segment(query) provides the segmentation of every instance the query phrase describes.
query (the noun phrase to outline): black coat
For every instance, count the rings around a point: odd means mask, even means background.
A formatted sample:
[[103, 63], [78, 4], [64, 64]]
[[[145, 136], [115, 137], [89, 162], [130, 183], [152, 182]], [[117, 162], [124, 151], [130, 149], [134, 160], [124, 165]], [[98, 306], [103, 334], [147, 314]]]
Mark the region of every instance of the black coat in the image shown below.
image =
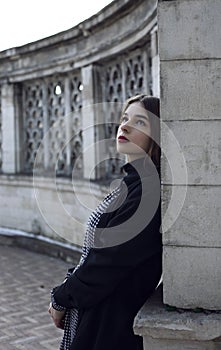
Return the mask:
[[[57, 288], [54, 295], [56, 303], [67, 308], [77, 308], [79, 312], [79, 325], [71, 349], [76, 350], [143, 350], [142, 338], [133, 334], [133, 326], [134, 318], [141, 307], [154, 290], [159, 282], [162, 271], [162, 244], [161, 235], [159, 231], [161, 222], [159, 197], [160, 189], [159, 179], [153, 169], [143, 161], [138, 160], [134, 163], [125, 165], [124, 169], [127, 173], [123, 180], [124, 194], [125, 198], [119, 202], [117, 198], [117, 209], [102, 215], [98, 227], [103, 228], [95, 238], [96, 247], [91, 249], [85, 261], [71, 277], [63, 284]], [[146, 215], [146, 226], [141, 222]], [[121, 241], [117, 240], [121, 235], [126, 238]], [[109, 238], [117, 232], [119, 237]], [[137, 219], [136, 214], [140, 209], [141, 214]], [[135, 223], [130, 221], [135, 216]], [[108, 228], [116, 228], [109, 232]], [[142, 208], [140, 206], [142, 201], [144, 197]], [[152, 214], [152, 207], [156, 208]], [[124, 226], [125, 221], [130, 223]], [[136, 233], [135, 227], [139, 228]]]

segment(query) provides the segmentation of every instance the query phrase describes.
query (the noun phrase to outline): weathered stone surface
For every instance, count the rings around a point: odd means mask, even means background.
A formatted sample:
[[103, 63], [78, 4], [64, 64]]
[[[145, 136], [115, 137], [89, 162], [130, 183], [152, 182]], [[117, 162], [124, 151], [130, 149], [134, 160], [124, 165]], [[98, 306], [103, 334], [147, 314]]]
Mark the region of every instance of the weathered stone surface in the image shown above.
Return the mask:
[[177, 307], [190, 309], [201, 308], [212, 310], [221, 310], [221, 295], [220, 291], [221, 279], [221, 274], [220, 270], [221, 262], [220, 248], [185, 247], [173, 246], [164, 246], [163, 261], [164, 273], [163, 277], [164, 289], [164, 295], [163, 297], [164, 303]]
[[16, 162], [15, 139], [15, 117], [14, 94], [14, 86], [9, 84], [4, 84], [1, 88], [1, 102], [0, 100], [2, 119], [2, 134], [8, 137], [2, 137], [2, 167], [4, 172], [9, 173], [14, 173], [16, 170]]
[[175, 339], [176, 340], [168, 339], [153, 339], [150, 337], [144, 337], [144, 350], [149, 350], [147, 349], [156, 350], [180, 350], [178, 349], [187, 350], [220, 350], [221, 346], [221, 343], [216, 343], [212, 341], [190, 341], [186, 340], [186, 341]]
[[159, 1], [158, 8], [159, 36], [159, 41], [161, 60], [186, 59], [194, 59], [221, 58], [220, 25], [221, 2], [218, 0], [202, 0], [198, 1], [192, 0], [183, 0], [181, 1], [171, 2], [165, 1]]
[[152, 72], [153, 82], [152, 87], [153, 95], [159, 97], [160, 97], [160, 82], [158, 76], [159, 78], [159, 71], [160, 67], [159, 66], [160, 60], [159, 56], [158, 43], [158, 28], [156, 25], [151, 32], [151, 42], [152, 62]]
[[[182, 121], [164, 122], [161, 129], [161, 140], [163, 155], [161, 165], [164, 183], [177, 185], [186, 183], [190, 185], [221, 185], [221, 120], [209, 120], [207, 121]], [[186, 166], [187, 176], [185, 179], [185, 169], [180, 166], [182, 165]], [[181, 174], [177, 173], [178, 168]]]
[[202, 311], [199, 314], [190, 310], [184, 310], [180, 309], [172, 311], [162, 303], [162, 285], [160, 285], [153, 295], [147, 301], [141, 309], [135, 319], [134, 324], [134, 333], [143, 336], [145, 350], [157, 350], [161, 349], [168, 350], [172, 349], [175, 350], [181, 349], [190, 350], [213, 350], [218, 349], [221, 344], [219, 339], [221, 332], [221, 314], [214, 312], [207, 313]]
[[[162, 193], [162, 218], [163, 222], [162, 226], [163, 234], [163, 240], [164, 244], [168, 245], [204, 247], [221, 247], [221, 223], [220, 219], [221, 215], [221, 186], [189, 186], [185, 188], [181, 186], [174, 186], [164, 185]], [[171, 192], [174, 190], [173, 205], [171, 201]], [[181, 198], [185, 200], [181, 203]], [[178, 209], [178, 205], [180, 205], [179, 212]]]
[[[164, 256], [164, 302], [179, 307], [189, 308], [200, 307], [216, 310], [221, 308], [220, 288], [221, 280], [220, 268], [221, 264], [220, 255], [220, 217], [221, 207], [220, 198], [220, 120], [221, 116], [220, 89], [221, 50], [218, 38], [219, 29], [219, 10], [221, 3], [216, 0], [209, 2], [204, 0], [160, 1], [158, 11], [160, 61], [162, 135], [161, 139], [163, 151], [162, 163], [163, 201], [163, 219], [167, 215], [166, 219], [163, 224]], [[168, 128], [164, 130], [165, 124]]]
[[211, 60], [180, 60], [168, 61], [170, 62], [161, 61], [160, 65], [161, 103], [161, 118], [165, 120], [213, 120], [221, 118], [221, 101], [220, 97], [221, 75], [221, 60]]
[[91, 179], [97, 178], [94, 171], [96, 164], [96, 144], [94, 127], [92, 127], [96, 124], [95, 117], [95, 111], [93, 101], [94, 101], [93, 80], [93, 65], [82, 68], [82, 79], [84, 88], [83, 91], [83, 99], [86, 106], [82, 112], [82, 118], [83, 140], [83, 154], [84, 152], [83, 162], [84, 178]]
[[0, 227], [0, 245], [23, 248], [30, 251], [40, 253], [49, 256], [61, 259], [64, 261], [77, 265], [79, 261], [82, 251], [82, 247], [79, 247], [73, 244], [69, 244], [48, 238], [37, 233], [36, 234], [24, 232], [24, 231], [6, 228]]
[[26, 177], [2, 176], [0, 180], [1, 181], [0, 192], [1, 201], [0, 222], [0, 226], [11, 228], [15, 228], [29, 232], [33, 232], [36, 234], [42, 234], [52, 238], [65, 240], [80, 246], [82, 246], [85, 229], [85, 225], [91, 210], [93, 210], [104, 195], [106, 189], [89, 183], [77, 180], [72, 184], [70, 179], [35, 178], [34, 185], [32, 177]]

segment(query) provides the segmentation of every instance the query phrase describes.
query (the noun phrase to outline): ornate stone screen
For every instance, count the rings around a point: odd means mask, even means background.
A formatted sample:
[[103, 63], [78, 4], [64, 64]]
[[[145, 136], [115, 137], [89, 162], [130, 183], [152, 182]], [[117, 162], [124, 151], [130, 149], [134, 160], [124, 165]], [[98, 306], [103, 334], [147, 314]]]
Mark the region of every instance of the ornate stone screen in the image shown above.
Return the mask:
[[[26, 173], [32, 172], [34, 165], [44, 170], [44, 174], [55, 171], [57, 175], [69, 175], [77, 158], [79, 163], [74, 167], [79, 176], [82, 172], [82, 166], [80, 156], [82, 152], [81, 125], [82, 92], [80, 74], [74, 74], [55, 76], [33, 80], [23, 83], [23, 107], [24, 141], [24, 169]], [[38, 153], [38, 164], [34, 163]]]
[[115, 138], [118, 126], [121, 111], [123, 104], [127, 98], [137, 94], [144, 93], [152, 95], [151, 59], [150, 47], [147, 42], [146, 45], [144, 45], [138, 49], [126, 52], [116, 58], [104, 64], [101, 71], [103, 92], [102, 90], [104, 105], [104, 135], [105, 139], [113, 139], [113, 142], [109, 144], [106, 150], [109, 159], [107, 160], [105, 165], [106, 171], [105, 170], [106, 177], [109, 177], [120, 174], [122, 163], [119, 156], [116, 151], [115, 142]]
[[[54, 171], [57, 176], [70, 176], [74, 168], [73, 177], [83, 176], [83, 161], [82, 108], [89, 103], [83, 97], [84, 83], [81, 78], [81, 70], [26, 81], [22, 83], [22, 108], [24, 136], [23, 147], [23, 169], [25, 173], [32, 173], [34, 167], [37, 174], [51, 175]], [[100, 167], [104, 169], [97, 172], [97, 179], [107, 179], [119, 175], [122, 161], [116, 151], [115, 138], [121, 111], [123, 104], [128, 97], [144, 92], [152, 95], [151, 61], [150, 56], [150, 45], [147, 43], [135, 50], [127, 51], [116, 57], [99, 62], [98, 72], [100, 85], [93, 84], [93, 95], [101, 98], [103, 105], [101, 120], [103, 124], [102, 130], [98, 130], [94, 119], [94, 131], [97, 140], [102, 139], [111, 140], [105, 144], [106, 149], [101, 151], [105, 153], [106, 159]], [[95, 99], [91, 103], [96, 103]], [[97, 152], [101, 152], [98, 147]]]

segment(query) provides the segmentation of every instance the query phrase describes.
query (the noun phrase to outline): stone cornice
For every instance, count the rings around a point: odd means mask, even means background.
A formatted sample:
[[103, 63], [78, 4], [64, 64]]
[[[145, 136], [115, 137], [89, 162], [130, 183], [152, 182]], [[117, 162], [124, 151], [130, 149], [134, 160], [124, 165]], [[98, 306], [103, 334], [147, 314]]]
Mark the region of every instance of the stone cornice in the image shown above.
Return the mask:
[[111, 56], [116, 55], [132, 47], [136, 47], [143, 41], [147, 41], [147, 36], [157, 21], [156, 15], [157, 7], [157, 0], [140, 0], [136, 2], [129, 0], [117, 0], [107, 6], [95, 15], [74, 27], [68, 30], [32, 43], [19, 47], [6, 50], [0, 53], [0, 81], [18, 82], [26, 80], [74, 70], [101, 60], [107, 59]]

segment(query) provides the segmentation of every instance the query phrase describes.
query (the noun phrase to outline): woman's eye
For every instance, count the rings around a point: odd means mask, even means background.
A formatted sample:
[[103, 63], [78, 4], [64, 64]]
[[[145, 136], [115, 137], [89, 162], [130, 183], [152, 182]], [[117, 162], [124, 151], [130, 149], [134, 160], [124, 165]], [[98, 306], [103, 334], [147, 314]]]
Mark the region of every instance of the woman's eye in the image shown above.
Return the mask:
[[122, 117], [120, 122], [123, 123], [124, 123], [128, 120], [127, 117]]
[[139, 120], [135, 123], [140, 126], [145, 126], [146, 125], [144, 121], [143, 120]]

